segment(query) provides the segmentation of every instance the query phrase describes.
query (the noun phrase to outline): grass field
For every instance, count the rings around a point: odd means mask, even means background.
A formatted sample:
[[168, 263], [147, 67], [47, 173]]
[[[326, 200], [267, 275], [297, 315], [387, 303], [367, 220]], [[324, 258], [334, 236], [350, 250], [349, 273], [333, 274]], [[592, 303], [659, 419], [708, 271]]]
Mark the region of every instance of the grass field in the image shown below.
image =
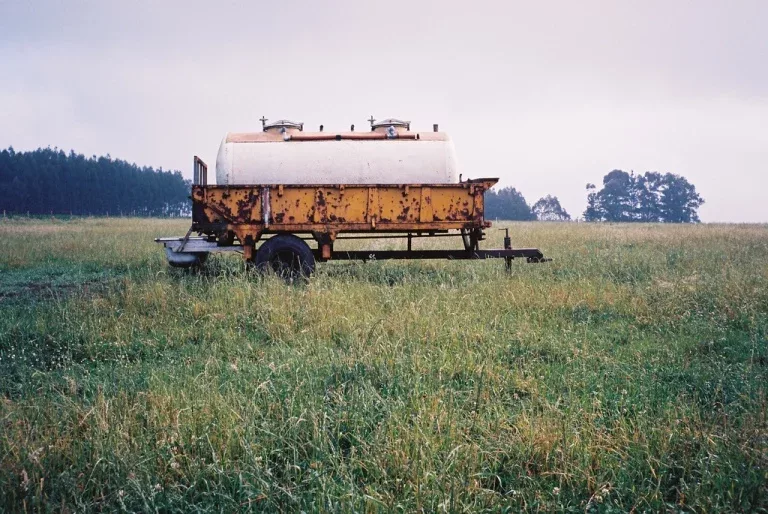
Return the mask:
[[[169, 270], [153, 237], [184, 234], [189, 222], [133, 219], [77, 219], [69, 220], [0, 220], [0, 511], [319, 511], [628, 511], [768, 511], [768, 225], [677, 225], [511, 224], [514, 246], [539, 246], [554, 262], [534, 266], [515, 262], [511, 275], [504, 272], [503, 261], [331, 263], [320, 265], [310, 284], [292, 286], [248, 272], [236, 256], [212, 258], [202, 273]], [[500, 247], [502, 233], [493, 229], [485, 247]]]

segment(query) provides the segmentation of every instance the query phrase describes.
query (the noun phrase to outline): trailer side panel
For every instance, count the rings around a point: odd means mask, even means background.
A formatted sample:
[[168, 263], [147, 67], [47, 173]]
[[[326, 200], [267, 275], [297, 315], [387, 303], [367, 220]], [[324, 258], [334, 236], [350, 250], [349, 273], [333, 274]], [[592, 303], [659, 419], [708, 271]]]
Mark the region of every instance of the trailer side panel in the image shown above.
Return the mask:
[[213, 234], [226, 230], [234, 231], [242, 239], [241, 235], [284, 232], [306, 232], [332, 234], [346, 232], [439, 231], [453, 229], [479, 229], [490, 225], [484, 218], [484, 192], [496, 183], [496, 179], [480, 179], [456, 184], [401, 185], [305, 185], [193, 186], [193, 229], [205, 233]]

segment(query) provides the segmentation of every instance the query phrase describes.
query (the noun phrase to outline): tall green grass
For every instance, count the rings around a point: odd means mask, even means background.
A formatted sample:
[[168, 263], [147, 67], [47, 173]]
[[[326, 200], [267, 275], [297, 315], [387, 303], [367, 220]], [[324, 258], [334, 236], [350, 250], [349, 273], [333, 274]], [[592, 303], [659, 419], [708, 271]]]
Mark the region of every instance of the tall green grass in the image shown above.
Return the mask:
[[[185, 233], [184, 221], [76, 219], [67, 221], [0, 221], [0, 510], [257, 511], [645, 511], [686, 510], [701, 512], [768, 510], [768, 227], [755, 225], [603, 225], [535, 223], [510, 225], [514, 246], [538, 246], [555, 261], [540, 266], [517, 263], [507, 275], [502, 261], [323, 263], [309, 284], [293, 286], [249, 272], [235, 256], [211, 258], [205, 271], [190, 273], [168, 268], [152, 237]], [[500, 247], [502, 233], [493, 229], [485, 247]], [[432, 239], [421, 245], [445, 248], [451, 241]]]

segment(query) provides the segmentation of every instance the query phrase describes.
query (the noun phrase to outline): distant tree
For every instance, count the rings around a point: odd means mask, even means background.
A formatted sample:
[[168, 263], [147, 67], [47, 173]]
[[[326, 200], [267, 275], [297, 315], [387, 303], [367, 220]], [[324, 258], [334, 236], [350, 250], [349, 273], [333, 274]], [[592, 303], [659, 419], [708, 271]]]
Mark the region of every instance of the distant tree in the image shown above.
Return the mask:
[[497, 190], [491, 190], [486, 192], [485, 197], [485, 216], [488, 218], [494, 218], [508, 220], [516, 220], [527, 221], [536, 220], [536, 216], [522, 194], [513, 187], [508, 187]]
[[603, 182], [603, 188], [600, 193], [602, 209], [607, 220], [621, 222], [634, 221], [634, 176], [621, 170], [613, 170], [604, 177]]
[[56, 148], [39, 149], [29, 152], [17, 152], [12, 148], [0, 152], [0, 210], [10, 213], [53, 214], [115, 214], [153, 216], [169, 216], [188, 215], [190, 210], [189, 196], [190, 182], [184, 179], [179, 171], [171, 172], [138, 166], [109, 156], [87, 158], [72, 151], [68, 154]]
[[598, 193], [597, 193], [595, 184], [587, 183], [585, 188], [588, 192], [587, 201], [587, 207], [583, 215], [584, 219], [587, 221], [600, 221], [602, 217], [602, 210], [599, 204]]
[[532, 209], [538, 220], [545, 221], [567, 221], [571, 220], [571, 217], [561, 205], [557, 197], [548, 195], [538, 200], [533, 206]]
[[659, 210], [662, 221], [680, 223], [700, 222], [697, 211], [697, 209], [704, 203], [704, 199], [696, 192], [695, 186], [682, 176], [668, 173], [661, 178], [661, 194]]
[[588, 202], [584, 215], [585, 221], [646, 222], [699, 222], [697, 210], [704, 202], [693, 186], [683, 177], [669, 173], [663, 175], [657, 172], [647, 172], [641, 176], [619, 170], [613, 170], [604, 177], [602, 189], [598, 192], [593, 184], [587, 184]]
[[664, 220], [660, 207], [660, 203], [662, 192], [663, 176], [657, 172], [647, 172], [643, 175], [639, 175], [635, 177], [634, 195], [635, 213], [635, 220], [643, 222], [659, 222]]

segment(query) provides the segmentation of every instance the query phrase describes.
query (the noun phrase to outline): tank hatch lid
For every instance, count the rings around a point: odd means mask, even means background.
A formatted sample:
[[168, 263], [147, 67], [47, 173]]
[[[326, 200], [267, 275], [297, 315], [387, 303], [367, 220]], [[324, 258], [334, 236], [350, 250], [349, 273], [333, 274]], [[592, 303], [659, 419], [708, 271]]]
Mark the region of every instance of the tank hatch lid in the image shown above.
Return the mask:
[[410, 130], [410, 121], [406, 121], [398, 119], [392, 118], [377, 121], [371, 118], [371, 129], [375, 130], [378, 128], [385, 128], [390, 127], [403, 128], [406, 130]]
[[266, 118], [262, 118], [263, 130], [266, 132], [271, 130], [269, 129], [274, 129], [274, 131], [283, 132], [293, 129], [294, 130], [303, 131], [303, 122], [296, 122], [289, 120], [284, 119], [278, 120], [274, 122], [268, 123]]

